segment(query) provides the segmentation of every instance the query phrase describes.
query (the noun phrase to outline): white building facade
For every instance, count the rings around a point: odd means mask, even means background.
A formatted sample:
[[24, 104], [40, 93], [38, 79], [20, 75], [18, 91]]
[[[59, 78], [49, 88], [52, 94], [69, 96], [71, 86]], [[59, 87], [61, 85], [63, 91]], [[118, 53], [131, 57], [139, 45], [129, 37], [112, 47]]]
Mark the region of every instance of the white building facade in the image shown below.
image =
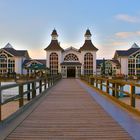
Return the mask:
[[50, 73], [52, 74], [56, 74], [61, 73], [63, 78], [72, 77], [78, 78], [81, 74], [87, 75], [91, 75], [96, 74], [96, 53], [98, 49], [92, 44], [91, 37], [92, 36], [89, 29], [86, 31], [85, 36], [85, 41], [83, 45], [80, 49], [77, 49], [73, 47], [68, 48], [64, 50], [60, 45], [58, 41], [58, 35], [56, 30], [54, 29], [51, 35], [52, 37], [51, 43], [45, 48], [46, 54], [46, 65], [49, 69], [50, 67]]
[[30, 59], [29, 55], [27, 50], [15, 50], [12, 46], [12, 45], [8, 43], [5, 47], [0, 49], [0, 74], [3, 75], [1, 74], [12, 73], [23, 74], [24, 72], [23, 66], [23, 62], [28, 59]]
[[126, 50], [118, 50], [115, 52], [114, 59], [119, 61], [119, 62], [121, 66], [120, 74], [129, 75], [133, 75], [140, 76], [140, 48], [135, 42], [131, 47], [130, 49]]

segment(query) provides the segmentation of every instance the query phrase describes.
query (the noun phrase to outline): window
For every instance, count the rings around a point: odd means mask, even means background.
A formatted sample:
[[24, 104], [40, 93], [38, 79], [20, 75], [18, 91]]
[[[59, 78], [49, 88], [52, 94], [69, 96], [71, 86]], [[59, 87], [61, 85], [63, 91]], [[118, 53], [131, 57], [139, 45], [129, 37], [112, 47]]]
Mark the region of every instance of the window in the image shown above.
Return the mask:
[[71, 53], [67, 55], [66, 55], [64, 59], [64, 61], [79, 61], [77, 56], [75, 54]]
[[131, 56], [128, 58], [128, 75], [135, 75], [135, 57]]
[[4, 53], [3, 53], [1, 54], [0, 55], [0, 74], [5, 74], [3, 73], [11, 72], [9, 73], [15, 72], [15, 61], [13, 57], [8, 57], [8, 55]]
[[58, 57], [57, 53], [51, 53], [50, 56], [50, 73], [53, 74], [58, 74]]
[[90, 53], [86, 53], [84, 57], [84, 74], [87, 75], [92, 75], [93, 73], [93, 55]]

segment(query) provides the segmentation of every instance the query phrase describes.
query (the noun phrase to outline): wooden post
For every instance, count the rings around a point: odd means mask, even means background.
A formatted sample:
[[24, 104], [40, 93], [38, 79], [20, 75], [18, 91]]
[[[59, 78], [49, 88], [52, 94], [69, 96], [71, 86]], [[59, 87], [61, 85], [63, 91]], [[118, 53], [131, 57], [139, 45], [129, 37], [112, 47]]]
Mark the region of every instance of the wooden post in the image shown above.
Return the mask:
[[135, 94], [135, 86], [130, 85], [130, 95], [131, 93], [130, 98], [132, 108], [133, 107], [135, 107], [135, 97], [132, 96]]
[[2, 104], [1, 106], [2, 102], [2, 98], [1, 85], [1, 81], [0, 84], [0, 122], [2, 119]]
[[32, 82], [32, 98], [36, 97], [36, 86], [35, 82]]
[[19, 101], [19, 107], [22, 107], [24, 105], [23, 94], [23, 85], [21, 83], [19, 86], [19, 98], [20, 96]]
[[39, 93], [42, 93], [42, 80], [40, 80], [39, 83]]
[[50, 86], [50, 78], [48, 76], [48, 89]]
[[115, 96], [116, 87], [115, 89], [115, 83], [112, 83], [112, 88], [113, 86], [112, 92], [112, 96], [116, 97]]
[[98, 79], [96, 79], [96, 88], [98, 88]]
[[46, 77], [44, 80], [44, 89], [45, 91], [47, 87], [46, 86], [47, 82], [46, 81]]
[[116, 82], [115, 84], [115, 97], [118, 98], [119, 96], [118, 88], [119, 88], [118, 84]]
[[100, 90], [102, 90], [102, 83], [103, 83], [101, 79], [100, 81]]
[[27, 84], [27, 89], [29, 92], [27, 95], [27, 99], [29, 102], [30, 98], [30, 83]]
[[94, 78], [90, 78], [90, 84], [94, 86]]
[[109, 82], [110, 81], [106, 80], [106, 93], [109, 93]]

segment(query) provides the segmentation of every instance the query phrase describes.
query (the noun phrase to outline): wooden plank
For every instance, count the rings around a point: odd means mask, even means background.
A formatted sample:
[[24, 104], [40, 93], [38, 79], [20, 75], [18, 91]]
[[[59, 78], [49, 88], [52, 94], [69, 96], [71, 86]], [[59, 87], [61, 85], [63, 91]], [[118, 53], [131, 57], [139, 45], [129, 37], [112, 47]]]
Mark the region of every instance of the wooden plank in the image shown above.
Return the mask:
[[51, 92], [48, 96], [16, 129], [8, 136], [7, 140], [37, 140], [41, 139], [62, 140], [102, 140], [127, 140], [132, 139], [126, 131], [107, 113], [105, 111], [85, 90], [81, 87], [75, 79], [63, 79], [53, 88], [52, 88]]

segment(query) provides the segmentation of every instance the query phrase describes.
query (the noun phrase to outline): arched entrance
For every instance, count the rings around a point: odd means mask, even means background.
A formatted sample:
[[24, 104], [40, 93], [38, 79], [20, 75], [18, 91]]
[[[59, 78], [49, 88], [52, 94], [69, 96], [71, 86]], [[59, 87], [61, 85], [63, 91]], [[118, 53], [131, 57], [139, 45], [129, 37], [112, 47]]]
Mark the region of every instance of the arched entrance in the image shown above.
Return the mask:
[[69, 78], [73, 78], [71, 77], [75, 78], [76, 76], [76, 68], [71, 66], [72, 67], [67, 67], [67, 77]]

